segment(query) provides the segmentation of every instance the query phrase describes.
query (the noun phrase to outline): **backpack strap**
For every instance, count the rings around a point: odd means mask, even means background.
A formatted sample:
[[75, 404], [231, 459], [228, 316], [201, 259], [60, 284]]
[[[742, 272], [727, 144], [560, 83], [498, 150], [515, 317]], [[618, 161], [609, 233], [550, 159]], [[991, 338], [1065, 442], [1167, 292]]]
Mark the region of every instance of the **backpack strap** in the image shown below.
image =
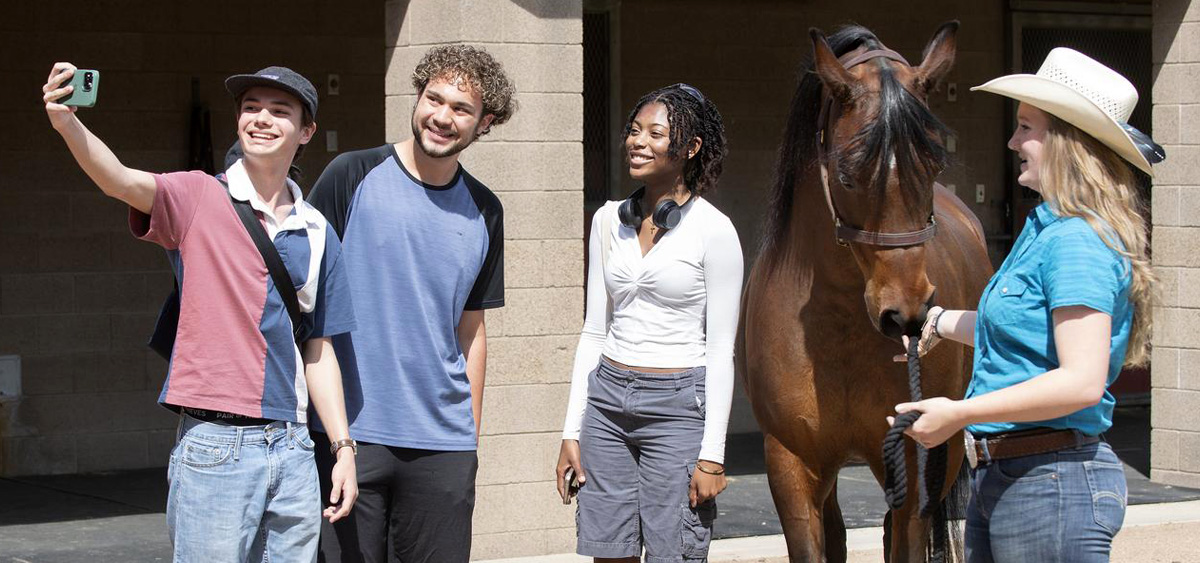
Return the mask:
[[[230, 199], [236, 212], [259, 252], [278, 291], [288, 312], [292, 324], [294, 340], [298, 345], [302, 343], [301, 334], [301, 315], [296, 289], [274, 243], [271, 241], [249, 202], [239, 200], [230, 194]], [[228, 192], [229, 186], [223, 174], [216, 177]], [[298, 200], [294, 205], [301, 205]]]

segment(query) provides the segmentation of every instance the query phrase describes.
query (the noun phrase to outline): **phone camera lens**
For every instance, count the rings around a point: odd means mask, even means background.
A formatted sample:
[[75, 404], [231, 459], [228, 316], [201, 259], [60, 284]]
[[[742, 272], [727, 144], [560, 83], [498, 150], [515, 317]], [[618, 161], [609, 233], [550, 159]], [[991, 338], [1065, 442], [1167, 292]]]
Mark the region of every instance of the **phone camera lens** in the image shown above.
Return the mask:
[[92, 73], [84, 73], [83, 87], [84, 91], [90, 91], [92, 88], [94, 79]]

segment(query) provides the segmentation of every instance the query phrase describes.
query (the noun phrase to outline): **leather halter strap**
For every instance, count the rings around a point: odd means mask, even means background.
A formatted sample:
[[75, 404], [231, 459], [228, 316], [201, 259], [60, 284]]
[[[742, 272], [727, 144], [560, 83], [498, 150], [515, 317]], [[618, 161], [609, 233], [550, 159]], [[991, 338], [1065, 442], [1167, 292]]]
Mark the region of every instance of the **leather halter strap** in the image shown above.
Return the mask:
[[[936, 234], [937, 228], [936, 219], [931, 212], [927, 226], [921, 230], [901, 233], [887, 233], [863, 230], [847, 226], [843, 224], [834, 204], [828, 181], [828, 169], [825, 163], [825, 132], [828, 127], [833, 99], [827, 97], [822, 105], [818, 121], [819, 125], [817, 143], [819, 155], [820, 173], [825, 198], [835, 226], [835, 237], [839, 245], [846, 246], [851, 242], [883, 247], [902, 247], [919, 245], [933, 238]], [[848, 69], [876, 58], [886, 58], [910, 66], [903, 56], [889, 49], [876, 49], [850, 56], [844, 56], [838, 60]]]

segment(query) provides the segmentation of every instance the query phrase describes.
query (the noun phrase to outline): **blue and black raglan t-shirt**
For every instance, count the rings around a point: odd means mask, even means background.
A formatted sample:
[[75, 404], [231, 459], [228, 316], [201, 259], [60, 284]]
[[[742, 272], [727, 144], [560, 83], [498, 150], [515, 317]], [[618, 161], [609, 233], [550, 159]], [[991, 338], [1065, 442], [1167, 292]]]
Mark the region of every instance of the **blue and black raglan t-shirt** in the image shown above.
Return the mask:
[[392, 144], [340, 155], [331, 162], [312, 189], [308, 201], [322, 212], [342, 238], [342, 253], [359, 327], [349, 334], [333, 338], [342, 371], [351, 436], [358, 441], [400, 447], [446, 451], [463, 451], [476, 449], [475, 426], [465, 359], [456, 334], [462, 312], [504, 306], [503, 257], [503, 211], [499, 199], [486, 187], [461, 168], [449, 184], [437, 186], [423, 183], [405, 169]]

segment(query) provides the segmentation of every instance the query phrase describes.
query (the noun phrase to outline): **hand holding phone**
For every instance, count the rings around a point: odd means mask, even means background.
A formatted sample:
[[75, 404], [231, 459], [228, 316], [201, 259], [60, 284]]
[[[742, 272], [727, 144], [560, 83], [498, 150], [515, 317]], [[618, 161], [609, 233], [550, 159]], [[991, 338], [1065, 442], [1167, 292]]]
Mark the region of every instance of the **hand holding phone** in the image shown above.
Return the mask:
[[567, 484], [567, 493], [563, 500], [563, 505], [569, 505], [573, 497], [577, 495], [580, 489], [580, 485], [574, 467], [567, 469], [564, 475], [564, 480]]
[[564, 439], [561, 444], [559, 459], [555, 466], [556, 484], [558, 492], [564, 504], [570, 504], [570, 499], [578, 493], [587, 480], [586, 472], [580, 461], [579, 440], [571, 439]]
[[73, 89], [66, 95], [57, 102], [67, 106], [84, 107], [93, 107], [97, 101], [100, 76], [99, 71], [86, 69], [76, 69], [68, 84]]

